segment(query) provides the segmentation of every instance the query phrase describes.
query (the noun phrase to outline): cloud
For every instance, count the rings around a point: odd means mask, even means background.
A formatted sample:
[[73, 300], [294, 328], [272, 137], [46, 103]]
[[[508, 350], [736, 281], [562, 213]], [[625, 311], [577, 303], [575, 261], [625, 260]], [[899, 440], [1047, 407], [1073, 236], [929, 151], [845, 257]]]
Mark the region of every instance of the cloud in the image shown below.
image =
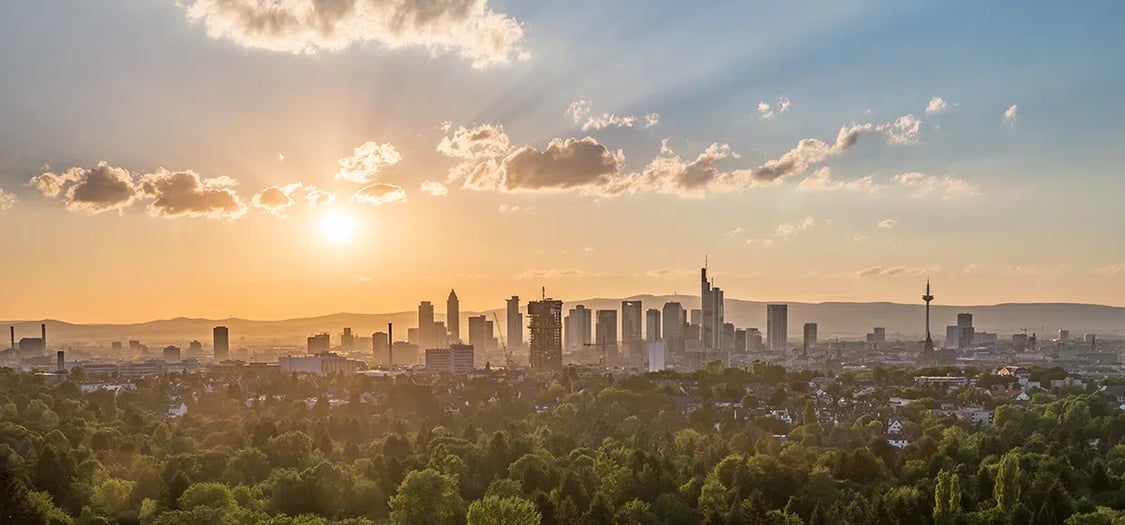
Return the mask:
[[966, 275], [971, 275], [978, 272], [980, 268], [980, 265], [975, 263], [971, 263], [962, 268], [962, 273]]
[[816, 170], [798, 184], [797, 191], [810, 192], [833, 191], [841, 190], [874, 193], [878, 190], [878, 185], [871, 174], [854, 180], [836, 180], [832, 178], [830, 168], [826, 166]]
[[757, 108], [758, 110], [760, 119], [771, 119], [775, 116], [785, 112], [789, 109], [791, 102], [789, 98], [785, 97], [782, 97], [777, 100], [776, 106], [772, 106], [764, 101], [759, 103]]
[[18, 202], [18, 198], [13, 194], [1, 188], [0, 189], [0, 211], [7, 210], [11, 208]]
[[897, 221], [894, 219], [885, 219], [877, 223], [877, 227], [881, 229], [888, 229], [886, 230], [894, 229], [897, 225]]
[[868, 238], [866, 235], [861, 233], [856, 233], [852, 236], [853, 241], [862, 241]]
[[524, 47], [524, 28], [519, 21], [489, 9], [487, 0], [327, 0], [188, 0], [186, 13], [189, 20], [202, 23], [211, 38], [228, 40], [244, 47], [299, 54], [310, 54], [322, 51], [339, 51], [356, 44], [372, 42], [390, 49], [421, 48], [433, 53], [446, 52], [453, 53], [470, 60], [474, 68], [482, 68], [530, 58]]
[[751, 238], [746, 241], [746, 244], [749, 245], [772, 246], [774, 242], [772, 239], [764, 238], [766, 239]]
[[743, 232], [743, 228], [741, 226], [737, 226], [739, 227], [736, 227], [732, 230], [725, 233], [724, 235], [729, 237], [730, 236], [735, 236], [740, 234]]
[[877, 129], [884, 133], [888, 142], [894, 144], [912, 144], [917, 143], [920, 130], [921, 120], [913, 115], [909, 114], [900, 117], [892, 123], [879, 125]]
[[788, 237], [815, 228], [817, 224], [816, 218], [809, 216], [797, 222], [789, 223], [780, 223], [775, 229], [775, 235], [782, 237]]
[[171, 218], [184, 217], [199, 217], [216, 219], [233, 220], [240, 218], [247, 212], [248, 207], [232, 188], [236, 182], [228, 177], [202, 178], [193, 171], [178, 171], [174, 172], [161, 169], [156, 172], [144, 175], [140, 180], [139, 185], [145, 197], [154, 199], [148, 206], [149, 214], [155, 217]]
[[74, 167], [63, 173], [46, 172], [32, 178], [29, 184], [39, 190], [44, 196], [55, 198], [61, 197], [67, 210], [96, 214], [112, 210], [120, 210], [132, 204], [139, 195], [139, 190], [131, 173], [123, 168], [113, 167], [102, 161], [93, 169]]
[[649, 270], [640, 275], [647, 277], [658, 278], [671, 277], [683, 277], [695, 275], [698, 270], [671, 268], [659, 268], [655, 269]]
[[555, 278], [581, 278], [602, 277], [602, 273], [575, 269], [561, 269], [553, 268], [551, 269], [527, 270], [517, 274], [516, 279], [532, 279]]
[[252, 205], [256, 208], [262, 209], [270, 213], [280, 217], [285, 217], [285, 210], [293, 205], [294, 201], [288, 192], [284, 188], [277, 186], [269, 186], [253, 196], [251, 200]]
[[361, 184], [373, 183], [382, 169], [396, 164], [403, 158], [391, 143], [381, 144], [369, 141], [356, 148], [351, 156], [343, 158], [338, 161], [339, 169], [334, 178], [338, 180]]
[[1093, 269], [1093, 273], [1101, 275], [1115, 275], [1125, 273], [1125, 263], [1120, 263], [1100, 267]]
[[949, 200], [960, 197], [970, 197], [979, 195], [978, 189], [965, 181], [947, 175], [941, 177], [915, 172], [910, 172], [893, 176], [892, 181], [904, 187], [913, 189], [912, 197], [920, 197], [939, 192], [943, 200]]
[[1018, 109], [1018, 105], [1012, 105], [1004, 111], [1002, 119], [1005, 124], [1012, 125], [1017, 117]]
[[608, 186], [619, 173], [624, 162], [624, 155], [620, 150], [611, 151], [591, 137], [580, 138], [552, 139], [543, 151], [531, 146], [525, 146], [511, 153], [502, 159], [488, 158], [454, 168], [451, 172], [451, 179], [463, 179], [463, 186], [472, 189], [511, 192], [581, 190], [597, 192]]
[[633, 115], [618, 115], [611, 113], [603, 113], [599, 115], [591, 114], [592, 101], [588, 100], [577, 100], [569, 105], [565, 113], [575, 124], [580, 124], [582, 131], [597, 130], [610, 127], [633, 127], [643, 118], [643, 128], [651, 128], [659, 123], [659, 113], [650, 113], [640, 118]]
[[425, 193], [435, 196], [446, 196], [448, 193], [448, 189], [443, 183], [430, 180], [422, 182], [420, 189]]
[[849, 277], [857, 278], [894, 277], [903, 276], [921, 276], [936, 273], [939, 269], [932, 267], [906, 267], [902, 266], [890, 267], [875, 266], [867, 268], [846, 273]]
[[352, 197], [352, 201], [358, 203], [373, 206], [380, 206], [397, 202], [402, 202], [406, 201], [406, 193], [404, 189], [395, 185], [383, 183], [373, 183], [358, 190]]
[[709, 146], [693, 160], [686, 160], [675, 154], [668, 145], [667, 141], [663, 141], [661, 150], [661, 154], [655, 158], [639, 173], [614, 181], [606, 188], [608, 193], [614, 194], [626, 192], [630, 193], [643, 190], [691, 196], [703, 196], [709, 188], [731, 184], [729, 173], [719, 170], [716, 164], [725, 159], [738, 157], [728, 145], [714, 143]]
[[498, 206], [498, 212], [506, 214], [509, 213], [518, 213], [522, 211], [530, 210], [530, 207], [523, 207], [516, 205], [502, 204]]
[[261, 209], [279, 217], [286, 218], [285, 210], [294, 205], [298, 199], [304, 200], [306, 207], [314, 207], [331, 203], [335, 198], [335, 194], [320, 189], [314, 185], [305, 184], [297, 182], [282, 186], [269, 186], [253, 196], [251, 200], [251, 205], [256, 208]]
[[940, 97], [933, 97], [929, 102], [925, 111], [927, 115], [930, 115], [940, 113], [948, 108], [948, 104], [945, 100]]

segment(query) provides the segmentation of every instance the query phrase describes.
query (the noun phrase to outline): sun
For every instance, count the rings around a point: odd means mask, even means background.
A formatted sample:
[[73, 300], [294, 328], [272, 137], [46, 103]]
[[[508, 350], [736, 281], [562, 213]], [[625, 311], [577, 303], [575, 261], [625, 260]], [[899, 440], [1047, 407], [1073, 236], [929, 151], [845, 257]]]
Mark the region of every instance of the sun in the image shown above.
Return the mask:
[[338, 211], [325, 214], [320, 221], [320, 233], [323, 238], [331, 242], [338, 243], [343, 243], [352, 241], [356, 237], [357, 231], [357, 223], [354, 217], [346, 212]]

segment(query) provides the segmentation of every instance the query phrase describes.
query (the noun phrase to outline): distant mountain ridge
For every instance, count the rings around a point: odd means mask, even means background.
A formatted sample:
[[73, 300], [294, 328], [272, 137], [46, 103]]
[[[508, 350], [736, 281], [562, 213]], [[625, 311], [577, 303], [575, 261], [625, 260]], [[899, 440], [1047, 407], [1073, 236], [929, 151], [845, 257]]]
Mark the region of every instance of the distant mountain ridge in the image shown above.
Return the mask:
[[[302, 345], [307, 335], [323, 332], [332, 334], [334, 340], [344, 327], [351, 327], [357, 335], [369, 335], [376, 331], [385, 331], [388, 323], [394, 323], [396, 339], [406, 339], [407, 329], [416, 326], [416, 311], [368, 314], [342, 313], [292, 319], [272, 320], [178, 318], [125, 324], [79, 324], [47, 319], [48, 340], [53, 344], [101, 343], [136, 339], [147, 345], [185, 344], [194, 338], [209, 347], [212, 327], [221, 325], [230, 328], [232, 344]], [[977, 331], [995, 332], [1006, 338], [1023, 330], [1048, 339], [1061, 328], [1070, 330], [1073, 338], [1080, 338], [1085, 333], [1096, 333], [1100, 336], [1125, 337], [1125, 307], [1071, 303], [1006, 303], [994, 305], [965, 306], [931, 305], [931, 331], [935, 341], [944, 339], [946, 325], [955, 324], [956, 313], [972, 312]], [[789, 337], [800, 337], [804, 322], [817, 322], [820, 339], [840, 338], [857, 339], [877, 326], [885, 327], [889, 339], [921, 339], [924, 335], [924, 304], [835, 302], [813, 303], [789, 302]], [[699, 297], [684, 295], [640, 295], [621, 298], [599, 298], [564, 302], [564, 310], [580, 304], [592, 309], [619, 309], [622, 300], [641, 300], [644, 308], [661, 308], [668, 301], [680, 301], [686, 309], [698, 308]], [[740, 328], [755, 327], [765, 331], [765, 302], [727, 299], [725, 303], [725, 319]], [[15, 326], [17, 340], [22, 337], [38, 337], [40, 321], [3, 321], [0, 326]], [[503, 325], [504, 309], [499, 308], [482, 312], [462, 311], [462, 330], [468, 330], [464, 317], [483, 313], [491, 320], [494, 313]], [[436, 318], [444, 321], [444, 313], [437, 313]]]

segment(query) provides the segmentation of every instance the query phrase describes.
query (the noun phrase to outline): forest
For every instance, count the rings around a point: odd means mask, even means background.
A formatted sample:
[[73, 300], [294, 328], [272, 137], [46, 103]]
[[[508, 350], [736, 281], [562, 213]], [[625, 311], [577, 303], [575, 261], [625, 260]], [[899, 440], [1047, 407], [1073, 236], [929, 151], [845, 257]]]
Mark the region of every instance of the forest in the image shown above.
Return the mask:
[[[4, 523], [93, 524], [482, 524], [767, 524], [771, 525], [1012, 524], [1059, 525], [1125, 524], [1125, 414], [1116, 399], [1087, 385], [1063, 391], [1035, 391], [1025, 403], [1011, 402], [1014, 384], [987, 371], [949, 371], [977, 375], [975, 385], [952, 390], [917, 387], [911, 378], [919, 371], [889, 368], [845, 373], [812, 385], [818, 375], [757, 363], [745, 370], [712, 366], [692, 374], [668, 372], [618, 377], [598, 371], [571, 369], [550, 377], [491, 371], [470, 377], [429, 374], [380, 379], [356, 375], [325, 377], [264, 372], [170, 375], [127, 380], [88, 377], [77, 368], [65, 380], [0, 368], [0, 520]], [[972, 402], [992, 410], [991, 424], [974, 423], [939, 409]], [[894, 420], [910, 444], [892, 447], [885, 434]]]

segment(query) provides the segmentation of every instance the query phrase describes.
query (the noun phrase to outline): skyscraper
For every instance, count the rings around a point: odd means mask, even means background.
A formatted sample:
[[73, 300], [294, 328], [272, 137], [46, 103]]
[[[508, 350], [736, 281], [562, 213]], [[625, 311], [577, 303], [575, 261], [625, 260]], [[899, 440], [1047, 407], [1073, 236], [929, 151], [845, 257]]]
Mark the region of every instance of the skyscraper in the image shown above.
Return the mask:
[[596, 310], [596, 316], [595, 339], [594, 343], [607, 359], [607, 361], [615, 357], [617, 353], [617, 310]]
[[493, 324], [483, 313], [482, 315], [470, 317], [468, 319], [469, 342], [478, 352], [484, 352], [491, 349], [494, 339]]
[[354, 350], [355, 337], [350, 327], [345, 327], [341, 336], [341, 350], [347, 352]]
[[724, 323], [724, 301], [722, 289], [713, 286], [707, 277], [707, 268], [703, 267], [701, 271], [701, 332], [702, 348], [705, 353], [713, 353], [722, 350], [722, 327]]
[[434, 307], [430, 301], [423, 301], [419, 304], [418, 311], [418, 343], [422, 350], [436, 346], [436, 338], [434, 333]]
[[767, 338], [770, 352], [783, 352], [787, 350], [787, 304], [767, 304]]
[[[227, 327], [221, 326], [217, 326], [213, 328], [213, 353], [214, 361], [219, 362], [229, 359], [229, 332]], [[120, 347], [120, 343], [118, 343], [118, 350]]]
[[880, 343], [885, 342], [886, 338], [886, 327], [874, 327], [873, 332], [875, 342]]
[[452, 288], [447, 300], [447, 318], [446, 322], [450, 343], [456, 343], [460, 341], [460, 322], [459, 300], [454, 290]]
[[651, 308], [646, 311], [646, 341], [653, 342], [661, 339], [661, 311], [655, 308]]
[[566, 347], [570, 352], [583, 350], [585, 346], [591, 344], [592, 340], [592, 311], [583, 305], [578, 305], [571, 309], [566, 317], [566, 324], [565, 332], [566, 338]]
[[307, 354], [317, 354], [330, 351], [330, 337], [328, 333], [322, 333], [320, 334], [314, 335], [307, 338]]
[[803, 334], [802, 357], [807, 357], [808, 349], [817, 346], [818, 334], [818, 327], [817, 323], [810, 323], [812, 322], [804, 324]]
[[662, 310], [663, 323], [662, 330], [663, 338], [668, 344], [667, 349], [670, 355], [676, 356], [680, 356], [684, 353], [685, 325], [685, 312], [682, 306], [679, 302], [666, 302]]
[[530, 341], [530, 366], [533, 371], [554, 371], [562, 369], [562, 329], [561, 325], [562, 301], [543, 298], [541, 301], [532, 301], [527, 304], [527, 308], [529, 319]]
[[644, 360], [645, 353], [643, 329], [644, 315], [641, 301], [622, 301], [621, 314], [621, 338], [623, 351], [632, 365]]
[[973, 317], [971, 313], [959, 313], [957, 316], [957, 325], [958, 329], [957, 348], [967, 348], [972, 347], [974, 340], [974, 334]]
[[506, 330], [507, 344], [509, 348], [518, 348], [523, 346], [523, 316], [520, 311], [520, 298], [514, 295], [506, 301]]

